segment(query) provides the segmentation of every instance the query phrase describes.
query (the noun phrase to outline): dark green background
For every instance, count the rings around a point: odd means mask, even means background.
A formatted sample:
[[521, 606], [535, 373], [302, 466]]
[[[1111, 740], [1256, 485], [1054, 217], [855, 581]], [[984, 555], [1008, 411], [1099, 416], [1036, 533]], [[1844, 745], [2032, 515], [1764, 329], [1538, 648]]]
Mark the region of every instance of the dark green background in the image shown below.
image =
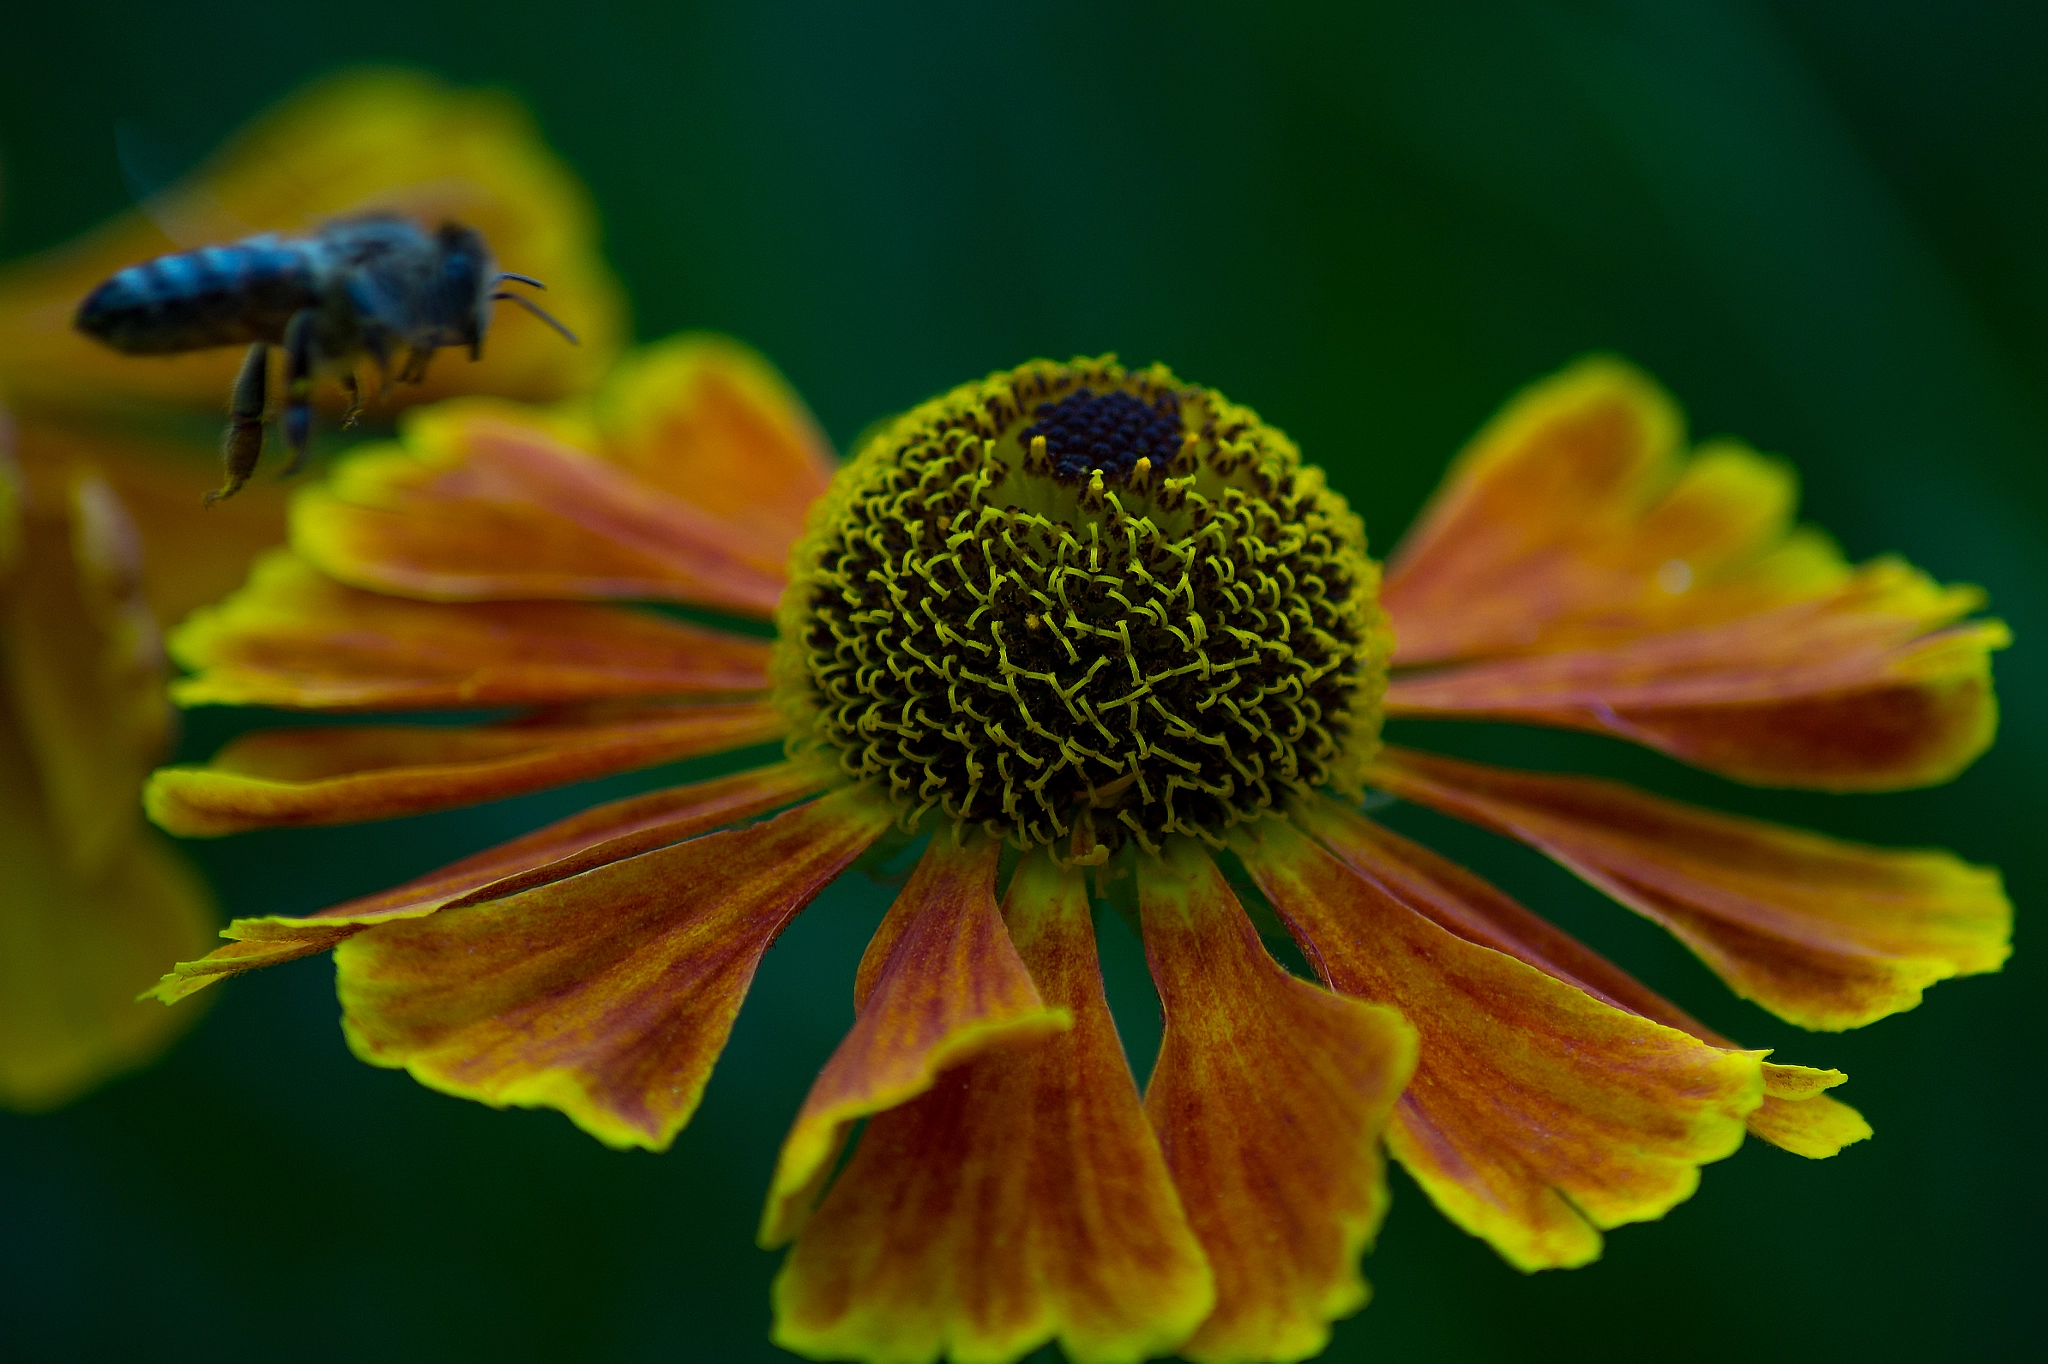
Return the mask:
[[[1849, 799], [1745, 791], [1593, 739], [1448, 728], [1405, 736], [1509, 761], [1623, 773], [1663, 790], [1876, 841], [1940, 844], [2004, 867], [2024, 915], [2045, 872], [2036, 795], [2048, 748], [2041, 706], [2048, 361], [2048, 8], [2037, 4], [1701, 3], [1343, 6], [846, 5], [358, 4], [324, 8], [218, 1], [12, 5], [0, 26], [5, 256], [57, 242], [129, 201], [112, 145], [122, 121], [174, 172], [302, 79], [354, 60], [402, 61], [519, 92], [595, 191], [644, 336], [714, 326], [754, 341], [787, 370], [835, 438], [962, 379], [1033, 356], [1113, 349], [1219, 386], [1292, 432], [1391, 545], [1460, 441], [1515, 387], [1592, 348], [1625, 352], [1666, 380], [1703, 434], [1737, 433], [1803, 468], [1807, 510], [1859, 556], [1898, 549], [1943, 577], [1985, 583], [2022, 640], [1998, 665], [2008, 712], [1999, 748], [1947, 789]], [[849, 973], [884, 893], [837, 886], [771, 954], [698, 1119], [666, 1157], [608, 1152], [553, 1113], [492, 1113], [347, 1057], [323, 960], [238, 981], [166, 1062], [50, 1117], [0, 1119], [0, 1354], [10, 1359], [764, 1359], [770, 1258], [750, 1239], [780, 1131], [850, 1015]], [[2015, 1354], [2038, 1332], [2042, 1237], [2039, 958], [2023, 950], [2005, 975], [1940, 985], [1920, 1010], [1844, 1037], [1807, 1036], [1738, 1001], [1657, 932], [1521, 850], [1400, 810], [1394, 820], [1477, 865], [1720, 1027], [1795, 1062], [1842, 1065], [1879, 1138], [1822, 1164], [1751, 1143], [1662, 1223], [1618, 1231], [1596, 1267], [1525, 1278], [1443, 1221], [1404, 1177], [1369, 1272], [1377, 1300], [1338, 1330], [1330, 1359], [1983, 1358]], [[305, 909], [394, 881], [587, 801], [581, 791], [364, 830], [246, 837], [196, 848], [233, 913]], [[1133, 941], [1105, 924], [1109, 973], [1141, 1068], [1158, 1032]], [[219, 741], [221, 717], [197, 716], [189, 749]]]

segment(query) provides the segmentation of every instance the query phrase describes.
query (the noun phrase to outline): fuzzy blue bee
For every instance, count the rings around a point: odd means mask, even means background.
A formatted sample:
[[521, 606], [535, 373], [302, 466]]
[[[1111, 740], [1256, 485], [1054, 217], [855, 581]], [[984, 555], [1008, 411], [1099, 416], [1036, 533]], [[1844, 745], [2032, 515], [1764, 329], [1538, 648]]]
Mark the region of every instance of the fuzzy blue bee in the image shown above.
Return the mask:
[[300, 467], [311, 434], [310, 397], [315, 379], [331, 374], [349, 397], [346, 421], [353, 421], [362, 406], [355, 365], [365, 356], [377, 365], [386, 388], [392, 383], [419, 383], [438, 348], [461, 345], [479, 359], [494, 301], [511, 301], [531, 311], [573, 343], [575, 335], [526, 297], [498, 290], [507, 280], [545, 288], [531, 277], [498, 271], [487, 244], [476, 230], [451, 221], [430, 232], [413, 220], [393, 215], [369, 215], [334, 222], [307, 236], [266, 234], [153, 259], [121, 270], [87, 295], [74, 319], [78, 330], [124, 353], [140, 355], [177, 353], [230, 345], [250, 347], [232, 390], [225, 446], [226, 480], [206, 501], [229, 497], [246, 483], [260, 458], [272, 346], [284, 352], [284, 436], [291, 455], [286, 474]]

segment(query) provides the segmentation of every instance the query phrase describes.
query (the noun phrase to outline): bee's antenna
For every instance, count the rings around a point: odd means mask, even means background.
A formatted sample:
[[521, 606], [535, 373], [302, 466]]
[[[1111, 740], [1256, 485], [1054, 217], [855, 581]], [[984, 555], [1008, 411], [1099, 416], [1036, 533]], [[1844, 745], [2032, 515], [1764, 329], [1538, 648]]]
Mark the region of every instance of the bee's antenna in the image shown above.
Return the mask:
[[559, 333], [572, 345], [580, 344], [575, 334], [553, 316], [524, 296], [500, 292], [488, 296], [494, 301], [511, 301], [530, 312]]
[[494, 283], [511, 280], [544, 290], [548, 287], [544, 282], [526, 275], [508, 272], [502, 272], [496, 276]]

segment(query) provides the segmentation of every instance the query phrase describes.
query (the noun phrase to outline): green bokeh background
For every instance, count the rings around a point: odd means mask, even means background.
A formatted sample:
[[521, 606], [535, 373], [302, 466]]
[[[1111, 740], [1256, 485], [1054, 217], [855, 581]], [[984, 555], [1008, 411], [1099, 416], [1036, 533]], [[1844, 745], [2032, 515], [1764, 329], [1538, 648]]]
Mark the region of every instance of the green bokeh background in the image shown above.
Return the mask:
[[[1818, 1164], [1752, 1142], [1661, 1223], [1618, 1231], [1595, 1267], [1524, 1277], [1445, 1222], [1404, 1176], [1368, 1271], [1377, 1300], [1337, 1330], [1330, 1360], [2007, 1358], [2039, 1332], [2042, 973], [2024, 919], [2047, 870], [2036, 796], [2048, 756], [2038, 644], [2048, 627], [2048, 6], [1838, 0], [1469, 5], [967, 5], [390, 3], [319, 9], [223, 0], [204, 6], [97, 2], [11, 7], [0, 23], [0, 257], [55, 243], [129, 203], [112, 134], [124, 122], [175, 172], [304, 79], [354, 61], [396, 61], [516, 91], [593, 188], [645, 338], [692, 326], [733, 331], [771, 354], [842, 443], [876, 416], [1025, 357], [1114, 350], [1220, 387], [1292, 432], [1391, 545], [1458, 444], [1516, 387], [1591, 349], [1627, 353], [1671, 385], [1701, 435], [1737, 433], [1804, 470], [1807, 511], [1859, 557], [1897, 549], [1944, 578], [1985, 583], [2022, 641], [1998, 663], [2007, 716], [1998, 749], [1949, 788], [1878, 798], [1752, 792], [1583, 736], [1406, 725], [1402, 737], [1500, 761], [1618, 773], [1667, 792], [1878, 842], [1939, 844], [2003, 866], [2022, 914], [2021, 951], [2004, 975], [1939, 985], [1921, 1010], [1842, 1037], [1806, 1035], [1737, 1000], [1663, 936], [1526, 852], [1405, 809], [1392, 822], [1466, 859], [1722, 1029], [1795, 1062], [1843, 1066], [1879, 1138]], [[751, 1247], [758, 1200], [783, 1126], [850, 1016], [850, 969], [887, 895], [859, 881], [833, 888], [770, 955], [697, 1119], [666, 1156], [608, 1152], [551, 1112], [493, 1113], [348, 1058], [323, 959], [237, 981], [166, 1061], [48, 1117], [0, 1117], [0, 1358], [765, 1360], [769, 1256]], [[396, 881], [651, 776], [366, 829], [252, 836], [193, 847], [232, 913], [304, 910]], [[1135, 941], [1105, 924], [1106, 967], [1140, 1073], [1158, 1038]], [[206, 751], [238, 721], [196, 715], [187, 751]]]

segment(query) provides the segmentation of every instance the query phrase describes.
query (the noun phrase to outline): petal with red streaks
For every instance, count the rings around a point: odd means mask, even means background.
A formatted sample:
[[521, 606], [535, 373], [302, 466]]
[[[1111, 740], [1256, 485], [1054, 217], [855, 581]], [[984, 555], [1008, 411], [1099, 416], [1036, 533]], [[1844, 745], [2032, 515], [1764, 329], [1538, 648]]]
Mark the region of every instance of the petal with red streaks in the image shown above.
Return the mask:
[[1595, 557], [1621, 542], [1646, 503], [1645, 490], [1672, 478], [1684, 429], [1675, 405], [1649, 379], [1622, 363], [1603, 358], [1585, 361], [1521, 393], [1472, 440], [1390, 559], [1380, 600], [1396, 623], [1400, 663], [1432, 662], [1528, 647], [1547, 626], [1591, 597], [1613, 594], [1608, 567]]
[[680, 843], [495, 900], [445, 909], [428, 917], [378, 924], [346, 940], [336, 951], [338, 989], [350, 1046], [367, 1062], [407, 1070], [431, 1088], [497, 1106], [553, 1107], [611, 1146], [665, 1149], [692, 1114], [763, 954], [790, 920], [887, 828], [888, 812], [854, 791], [810, 802], [765, 822]]
[[858, 1120], [887, 1111], [931, 1089], [941, 1072], [991, 1048], [1034, 1044], [1073, 1025], [1068, 1010], [1046, 1006], [1009, 937], [993, 894], [1000, 844], [977, 830], [967, 830], [959, 843], [949, 830], [939, 831], [864, 953], [855, 986], [856, 1022], [816, 1079], [780, 1151], [758, 1237], [765, 1249], [795, 1239], [810, 1217], [851, 1127]]
[[1973, 588], [1941, 588], [1902, 562], [1880, 559], [1820, 595], [1718, 623], [1648, 635], [1612, 646], [1542, 653], [1406, 673], [1389, 682], [1385, 703], [1391, 715], [1514, 720], [1615, 734], [1741, 781], [1834, 790], [1886, 790], [1937, 783], [1953, 777], [1990, 745], [1997, 717], [1988, 654], [2010, 642], [2002, 622], [1961, 620], [1983, 600]]
[[342, 726], [254, 731], [231, 742], [206, 765], [159, 768], [144, 790], [145, 809], [162, 828], [184, 836], [209, 837], [259, 828], [353, 823], [454, 808], [693, 756], [745, 747], [781, 737], [787, 722], [767, 702], [640, 710], [588, 719], [470, 726]]
[[1448, 1216], [1524, 1270], [1580, 1265], [1599, 1256], [1603, 1229], [1660, 1216], [1695, 1191], [1699, 1165], [1733, 1153], [1765, 1091], [1759, 1055], [1725, 1050], [1611, 1005], [1514, 958], [1446, 932], [1384, 883], [1353, 869], [1288, 824], [1268, 823], [1233, 845], [1322, 978], [1340, 993], [1397, 1008], [1421, 1034], [1420, 1061], [1389, 1129], [1389, 1148]]
[[628, 353], [592, 401], [602, 452], [649, 484], [729, 524], [741, 525], [762, 542], [788, 547], [801, 534], [809, 507], [823, 493], [836, 465], [829, 445], [799, 397], [765, 359], [737, 341], [713, 333], [684, 334]]
[[1136, 1360], [1171, 1352], [1208, 1314], [1215, 1300], [1211, 1274], [1184, 1216], [1123, 1055], [1104, 999], [1083, 876], [1039, 854], [1021, 861], [1004, 906], [1010, 934], [1046, 1004], [1073, 1012], [1075, 1028], [1032, 1047], [987, 1052], [944, 1073], [929, 1092], [871, 1119], [852, 1157], [790, 1253], [775, 1288], [777, 1344], [816, 1358], [1013, 1359], [1054, 1338], [1074, 1364]]
[[[1315, 801], [1300, 810], [1305, 825], [1331, 851], [1353, 869], [1382, 884], [1403, 903], [1464, 940], [1510, 955], [1607, 1003], [1687, 1033], [1715, 1047], [1741, 1051], [1739, 1044], [1713, 1031], [1596, 952], [1464, 868], [1330, 801]], [[1809, 1156], [1833, 1155], [1844, 1144], [1870, 1134], [1856, 1110], [1822, 1095], [1812, 1076], [1842, 1077], [1842, 1072], [1764, 1063], [1765, 1099], [1746, 1119], [1751, 1134]], [[1814, 1108], [1794, 1112], [1787, 1106], [1810, 1099], [1817, 1100]], [[1844, 1138], [1832, 1148], [1821, 1149], [1829, 1132]]]
[[1594, 356], [1532, 386], [1512, 400], [1455, 461], [1439, 490], [1391, 559], [1382, 598], [1401, 637], [1396, 662], [1407, 665], [1596, 646], [1647, 634], [1723, 621], [1827, 592], [1848, 575], [1839, 553], [1822, 534], [1791, 525], [1797, 490], [1791, 469], [1731, 441], [1714, 441], [1686, 455], [1682, 414], [1650, 378], [1614, 358]]
[[225, 704], [302, 708], [445, 709], [765, 690], [768, 645], [627, 607], [568, 602], [429, 603], [364, 591], [337, 583], [286, 550], [265, 558], [239, 593], [189, 619], [172, 637], [173, 656], [195, 674], [172, 684], [180, 705]]
[[1266, 952], [1239, 904], [1201, 846], [1178, 838], [1137, 870], [1146, 953], [1164, 1008], [1166, 1033], [1144, 1101], [1187, 1213], [1215, 1274], [1217, 1308], [1180, 1352], [1197, 1362], [1307, 1358], [1327, 1345], [1330, 1321], [1362, 1308], [1369, 1293], [1356, 1265], [1385, 1214], [1386, 1191], [1379, 1145], [1389, 1114], [1416, 1062], [1415, 1031], [1394, 1011], [1331, 993], [1287, 974]]
[[258, 916], [234, 920], [221, 935], [233, 940], [201, 959], [177, 963], [147, 995], [171, 1004], [225, 977], [323, 951], [370, 925], [425, 916], [445, 908], [499, 898], [678, 842], [765, 813], [820, 791], [828, 779], [822, 769], [806, 764], [783, 763], [603, 804], [394, 888], [301, 916]]
[[787, 544], [739, 526], [729, 525], [571, 442], [573, 424], [509, 404], [474, 398], [410, 415], [400, 447], [373, 447], [342, 462], [327, 483], [303, 491], [292, 507], [292, 544], [312, 564], [340, 581], [371, 590], [442, 601], [530, 599], [639, 599], [683, 602], [761, 616], [771, 613], [780, 595]]
[[1871, 1126], [1857, 1110], [1822, 1092], [1846, 1081], [1847, 1076], [1841, 1071], [1767, 1063], [1763, 1066], [1766, 1092], [1764, 1103], [1748, 1117], [1749, 1130], [1766, 1141], [1809, 1159], [1824, 1159], [1839, 1153], [1845, 1147], [1874, 1135]]
[[1629, 907], [1669, 928], [1737, 992], [1801, 1026], [1832, 1030], [1858, 1026], [1918, 1004], [1925, 987], [1948, 977], [1997, 970], [2009, 953], [2012, 910], [1995, 871], [1966, 864], [1945, 851], [1876, 849], [1667, 801], [1613, 782], [1494, 768], [1403, 750], [1384, 751], [1370, 779], [1391, 792], [1528, 843]]

